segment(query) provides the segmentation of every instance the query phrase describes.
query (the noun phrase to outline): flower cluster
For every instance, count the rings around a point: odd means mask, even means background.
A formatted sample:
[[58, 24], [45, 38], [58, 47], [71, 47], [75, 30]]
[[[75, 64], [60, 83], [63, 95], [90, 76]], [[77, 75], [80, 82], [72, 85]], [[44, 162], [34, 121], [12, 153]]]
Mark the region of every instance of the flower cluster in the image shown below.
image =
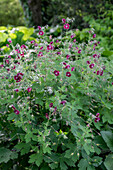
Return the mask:
[[95, 123], [96, 123], [100, 121], [100, 116], [99, 118], [100, 114], [98, 113], [96, 114]]
[[16, 80], [16, 82], [20, 82], [22, 78], [22, 76], [25, 74], [21, 73], [17, 73], [17, 74], [18, 75], [14, 76], [14, 80]]
[[17, 110], [12, 104], [12, 107], [14, 111], [15, 114], [18, 115], [20, 113], [19, 110]]

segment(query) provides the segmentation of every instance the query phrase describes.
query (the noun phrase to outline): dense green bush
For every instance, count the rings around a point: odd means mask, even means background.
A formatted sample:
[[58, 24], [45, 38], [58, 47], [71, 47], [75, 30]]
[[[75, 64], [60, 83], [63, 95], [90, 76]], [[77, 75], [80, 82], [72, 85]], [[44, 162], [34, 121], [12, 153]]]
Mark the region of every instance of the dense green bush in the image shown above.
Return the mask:
[[107, 4], [106, 2], [105, 7], [106, 10], [103, 9], [102, 11], [102, 15], [101, 13], [96, 20], [93, 16], [94, 15], [85, 16], [84, 19], [90, 26], [91, 27], [95, 29], [95, 32], [98, 36], [98, 40], [102, 41], [101, 42], [101, 46], [105, 48], [107, 50], [113, 50], [113, 5], [110, 5], [108, 2]]
[[16, 26], [21, 25], [25, 25], [24, 17], [22, 8], [18, 0], [0, 0], [0, 25], [4, 26], [11, 25]]
[[103, 169], [112, 170], [113, 164], [113, 127], [113, 95], [112, 91], [113, 85], [113, 68], [112, 70], [113, 60], [110, 61], [101, 56], [103, 49], [101, 49], [95, 33], [94, 33], [93, 29], [86, 31], [86, 42], [78, 42], [80, 36], [76, 37], [76, 32], [79, 30], [68, 30], [70, 26], [68, 23], [64, 23], [61, 36], [54, 38], [43, 28], [38, 28], [39, 30], [34, 31], [35, 40], [27, 41], [23, 44], [14, 44], [13, 40], [7, 40], [8, 42], [7, 47], [9, 48], [7, 52], [3, 47], [0, 52], [3, 57], [0, 67], [0, 118], [0, 169], [30, 169], [35, 170], [39, 169], [43, 170], [47, 169], [64, 170], [69, 169], [90, 170]]

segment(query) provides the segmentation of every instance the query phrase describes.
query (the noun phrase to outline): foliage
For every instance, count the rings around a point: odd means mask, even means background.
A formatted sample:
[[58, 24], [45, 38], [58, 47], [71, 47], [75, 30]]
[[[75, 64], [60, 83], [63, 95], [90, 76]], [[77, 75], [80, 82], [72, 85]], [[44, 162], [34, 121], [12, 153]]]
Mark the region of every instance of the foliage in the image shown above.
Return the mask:
[[[46, 28], [30, 29], [18, 27], [19, 31], [13, 33], [16, 35], [20, 34], [22, 35], [20, 39], [8, 37], [9, 36], [7, 27], [3, 35], [6, 49], [2, 46], [0, 53], [2, 57], [0, 68], [0, 78], [1, 80], [0, 89], [0, 159], [1, 163], [0, 168], [4, 170], [5, 168], [14, 169], [54, 169], [58, 170], [75, 169], [85, 170], [106, 169], [111, 170], [111, 166], [113, 151], [113, 127], [112, 129], [113, 121], [113, 95], [112, 91], [113, 83], [113, 72], [112, 68], [113, 62], [102, 56], [104, 49], [100, 48], [99, 43], [93, 29], [87, 30], [87, 29], [82, 32], [83, 36], [82, 37], [79, 30], [68, 30], [65, 22], [61, 27], [61, 36], [53, 38]], [[30, 40], [31, 36], [36, 39]], [[85, 38], [85, 42], [81, 41]], [[6, 40], [8, 43], [6, 46]]]
[[102, 42], [101, 45], [107, 50], [113, 50], [113, 21], [112, 23], [113, 17], [113, 5], [112, 5], [108, 3], [106, 3], [105, 6], [105, 10], [103, 9], [101, 13], [96, 20], [92, 15], [86, 16], [84, 18], [85, 21], [89, 23], [90, 27], [94, 28], [95, 29], [95, 33], [98, 35], [98, 39]]
[[[105, 14], [103, 13], [108, 11], [107, 10], [105, 6], [106, 5], [106, 1], [104, 0], [84, 0], [75, 0], [77, 1], [69, 0], [71, 1], [66, 0], [62, 1], [63, 0], [50, 0], [52, 1], [46, 0], [41, 0], [42, 14], [41, 12], [42, 20], [42, 25], [50, 25], [55, 26], [60, 23], [61, 19], [69, 17], [70, 18], [75, 18], [75, 19], [72, 24], [73, 28], [77, 28], [80, 29], [88, 27], [89, 25], [86, 21], [85, 23], [84, 16], [88, 17], [87, 16], [91, 15], [96, 19], [98, 18], [100, 14]], [[38, 26], [33, 23], [33, 14], [29, 7], [29, 1], [25, 0], [20, 0], [21, 3], [23, 7], [26, 20], [27, 26], [34, 26], [32, 25]], [[113, 1], [109, 0], [107, 2], [108, 5], [109, 3], [109, 7], [112, 6], [112, 2]], [[35, 3], [37, 3], [36, 1]]]
[[17, 1], [19, 0], [0, 0], [0, 25], [4, 26], [11, 25], [17, 26], [20, 25], [25, 25], [24, 22], [24, 17], [22, 8], [19, 2]]

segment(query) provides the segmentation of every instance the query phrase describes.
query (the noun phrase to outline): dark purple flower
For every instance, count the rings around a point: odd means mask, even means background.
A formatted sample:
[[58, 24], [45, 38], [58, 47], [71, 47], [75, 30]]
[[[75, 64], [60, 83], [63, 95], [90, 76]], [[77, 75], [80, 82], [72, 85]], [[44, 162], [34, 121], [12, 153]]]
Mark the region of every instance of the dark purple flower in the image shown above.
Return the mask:
[[53, 46], [52, 45], [48, 45], [47, 48], [47, 50], [52, 50], [53, 48]]
[[47, 112], [46, 115], [46, 117], [49, 121], [49, 116]]
[[20, 113], [17, 109], [13, 111], [17, 114], [15, 115], [18, 115]]
[[53, 41], [51, 41], [50, 44], [53, 44]]
[[72, 33], [71, 38], [74, 38], [75, 36], [75, 34], [73, 34]]
[[94, 66], [93, 62], [92, 64], [91, 64], [88, 66], [92, 69]]
[[3, 63], [2, 65], [1, 63], [0, 67], [4, 67]]
[[19, 89], [15, 89], [16, 92], [19, 92]]
[[75, 67], [73, 67], [72, 66], [71, 71], [74, 71]]
[[15, 111], [17, 109], [12, 105], [12, 107]]
[[60, 105], [61, 104], [65, 105], [66, 101], [65, 100], [61, 101]]
[[20, 56], [24, 57], [24, 51], [21, 55], [20, 53]]
[[41, 28], [42, 27], [38, 26], [38, 29], [41, 30]]
[[101, 71], [100, 72], [100, 76], [104, 75], [103, 74], [103, 70]]
[[17, 76], [21, 75], [22, 76], [25, 74], [21, 73], [17, 73]]
[[70, 57], [69, 53], [68, 55], [67, 53], [66, 58], [69, 59]]
[[66, 19], [63, 18], [62, 21], [64, 24], [66, 21]]
[[7, 64], [9, 64], [9, 60], [7, 60], [9, 59], [5, 60]]
[[43, 52], [39, 52], [38, 56], [43, 56]]
[[64, 26], [64, 29], [69, 29], [69, 24], [67, 22]]
[[40, 49], [41, 51], [43, 49], [43, 45]]
[[10, 40], [7, 41], [10, 43], [12, 43], [12, 41]]
[[93, 58], [97, 57], [97, 54], [95, 54], [94, 53]]
[[66, 65], [65, 61], [64, 63], [63, 61], [63, 65]]
[[95, 123], [99, 122], [100, 120], [100, 118], [98, 117], [95, 118]]
[[39, 35], [43, 35], [45, 33], [43, 31], [39, 31]]
[[21, 48], [25, 48], [27, 47], [23, 44], [22, 46], [21, 44]]
[[69, 77], [71, 76], [71, 73], [70, 72], [66, 72], [66, 76]]
[[8, 57], [9, 58], [11, 58], [10, 54]]
[[55, 76], [58, 76], [59, 75], [59, 71], [55, 70], [54, 72]]
[[57, 55], [61, 55], [61, 52], [57, 52]]
[[99, 75], [100, 73], [100, 71], [96, 71], [98, 72], [95, 74]]
[[81, 52], [81, 50], [78, 50], [79, 55]]
[[29, 92], [31, 92], [32, 88], [30, 87], [28, 87], [27, 90]]
[[10, 45], [6, 44], [7, 47], [10, 47], [8, 46]]
[[22, 78], [23, 74], [24, 73], [18, 73], [16, 74], [18, 75], [14, 76], [14, 80], [16, 80], [16, 82], [20, 82]]
[[97, 112], [96, 117], [99, 117], [100, 113], [98, 113]]
[[53, 107], [53, 103], [51, 103], [50, 102], [49, 107]]
[[57, 107], [55, 107], [54, 110], [55, 113], [57, 111]]
[[14, 70], [16, 67], [15, 65], [12, 69]]
[[96, 38], [96, 34], [95, 35], [94, 33], [93, 38]]
[[10, 71], [9, 67], [8, 69], [7, 67], [7, 71]]
[[87, 64], [90, 64], [90, 61], [87, 61]]
[[70, 65], [66, 65], [65, 68], [68, 69], [70, 68]]

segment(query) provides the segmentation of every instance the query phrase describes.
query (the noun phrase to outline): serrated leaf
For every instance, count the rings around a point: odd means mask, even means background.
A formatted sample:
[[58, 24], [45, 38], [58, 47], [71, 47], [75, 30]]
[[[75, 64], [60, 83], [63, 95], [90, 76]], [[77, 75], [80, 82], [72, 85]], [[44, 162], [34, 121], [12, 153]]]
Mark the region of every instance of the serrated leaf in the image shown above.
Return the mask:
[[26, 143], [30, 142], [32, 137], [32, 133], [29, 133], [25, 135], [25, 137]]
[[60, 163], [61, 170], [67, 170], [68, 168], [66, 164], [65, 164], [63, 160], [61, 160]]
[[80, 170], [86, 170], [87, 166], [88, 168], [88, 163], [86, 159], [81, 159], [78, 165], [79, 169]]
[[14, 152], [12, 152], [11, 155], [11, 159], [15, 159], [18, 158], [18, 153]]
[[113, 133], [110, 131], [101, 131], [101, 134], [108, 147], [109, 147], [112, 152], [113, 150]]
[[34, 163], [39, 167], [43, 160], [43, 153], [40, 151], [38, 151], [38, 153], [33, 154], [30, 156], [29, 163]]
[[0, 163], [4, 162], [7, 163], [10, 159], [11, 151], [8, 149], [3, 147], [1, 148], [0, 149]]
[[29, 152], [30, 150], [30, 144], [22, 143], [20, 143], [16, 145], [15, 148], [21, 150], [21, 155], [23, 155]]
[[107, 170], [113, 170], [113, 154], [109, 154], [106, 158], [104, 164]]
[[51, 169], [55, 169], [58, 168], [58, 162], [54, 163], [49, 164], [49, 165]]

